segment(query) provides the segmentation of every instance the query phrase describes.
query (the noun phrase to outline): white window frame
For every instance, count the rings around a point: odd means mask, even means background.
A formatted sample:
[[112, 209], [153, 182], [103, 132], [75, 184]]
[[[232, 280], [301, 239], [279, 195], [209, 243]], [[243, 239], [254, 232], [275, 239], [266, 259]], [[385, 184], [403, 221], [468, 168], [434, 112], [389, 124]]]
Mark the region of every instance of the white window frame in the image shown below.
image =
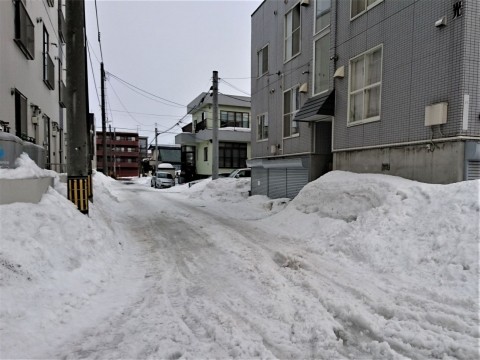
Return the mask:
[[[353, 126], [376, 121], [379, 121], [381, 116], [381, 100], [383, 77], [383, 44], [380, 44], [350, 59], [349, 64], [348, 92], [348, 105], [347, 107], [348, 115], [347, 126]], [[381, 56], [380, 69], [380, 81], [373, 84], [365, 85], [365, 81], [367, 66], [364, 65], [364, 71], [363, 76], [364, 82], [363, 87], [352, 91], [351, 86], [353, 77], [352, 74], [352, 63], [362, 57], [363, 57], [365, 63], [366, 56], [374, 52], [380, 48], [382, 52]], [[375, 87], [379, 87], [379, 93], [378, 102], [379, 114], [375, 116], [368, 118], [365, 117], [366, 106], [365, 105], [365, 92], [370, 89]], [[363, 99], [363, 104], [362, 119], [353, 121], [351, 120], [352, 116], [351, 109], [351, 98], [352, 94], [361, 92], [364, 94]]]
[[[301, 9], [300, 2], [298, 2], [293, 6], [291, 7], [289, 11], [285, 14], [284, 19], [284, 47], [283, 45], [284, 51], [284, 64], [301, 54], [302, 44], [302, 22]], [[297, 29], [292, 29], [292, 33], [287, 36], [287, 16], [292, 13], [297, 6], [299, 10], [299, 25]], [[293, 54], [293, 40], [292, 43], [292, 52], [291, 56], [287, 58], [287, 40], [293, 37], [295, 30], [299, 30], [299, 49], [297, 53]], [[292, 21], [292, 26], [293, 28], [293, 19]]]
[[[268, 139], [268, 113], [264, 113], [257, 115], [257, 142], [267, 141]], [[265, 129], [267, 129], [267, 136], [265, 136]]]
[[[297, 85], [288, 89], [283, 92], [282, 101], [282, 126], [283, 138], [285, 139], [299, 136], [299, 125], [297, 121], [295, 121], [296, 125], [297, 126], [293, 126], [293, 119], [300, 108], [300, 101], [296, 102], [296, 94], [298, 91], [298, 98], [300, 98], [299, 85], [298, 83]], [[291, 111], [286, 114], [284, 113], [285, 109], [285, 93], [290, 92], [295, 95], [290, 97], [290, 102], [291, 100], [290, 107]], [[285, 136], [285, 119], [286, 115], [290, 115], [290, 134], [287, 136]], [[291, 130], [295, 128], [297, 130], [294, 134]]]
[[351, 21], [355, 19], [368, 11], [382, 2], [384, 1], [382, 0], [374, 0], [374, 2], [372, 4], [368, 5], [368, 1], [370, 0], [364, 0], [365, 5], [365, 9], [362, 11], [352, 16], [352, 4], [354, 0], [350, 0], [350, 19]]
[[[269, 65], [268, 50], [269, 46], [268, 42], [265, 46], [260, 49], [257, 53], [257, 64], [258, 78], [259, 78], [269, 73]], [[263, 69], [263, 59], [265, 55], [265, 50], [267, 55], [267, 60], [266, 69]]]
[[327, 58], [329, 70], [329, 83], [326, 89], [321, 91], [317, 93], [315, 92], [316, 84], [315, 80], [317, 68], [316, 67], [316, 42], [321, 39], [327, 37], [330, 41], [330, 28], [328, 27], [313, 39], [313, 61], [312, 84], [312, 96], [320, 95], [321, 94], [325, 93], [329, 90], [330, 86], [330, 47], [329, 45]]
[[[331, 21], [329, 21], [329, 24], [322, 28], [318, 29], [316, 28], [316, 24], [317, 6], [317, 0], [314, 0], [315, 4], [314, 9], [314, 17], [313, 24], [314, 22], [313, 30], [313, 34], [316, 35], [320, 33], [324, 30], [330, 27], [331, 23]], [[332, 11], [332, 1], [330, 0], [330, 14]]]

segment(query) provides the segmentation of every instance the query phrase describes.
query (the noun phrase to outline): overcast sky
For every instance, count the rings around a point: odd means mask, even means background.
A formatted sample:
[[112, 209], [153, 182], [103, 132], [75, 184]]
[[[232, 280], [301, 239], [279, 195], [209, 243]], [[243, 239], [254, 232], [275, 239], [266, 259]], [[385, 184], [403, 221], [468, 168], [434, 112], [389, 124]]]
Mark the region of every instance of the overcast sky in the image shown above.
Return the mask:
[[[87, 34], [92, 62], [88, 62], [89, 76], [90, 111], [95, 113], [97, 130], [101, 130], [101, 112], [98, 98], [100, 95], [100, 63], [102, 56], [106, 73], [107, 116], [112, 129], [136, 131], [138, 126], [139, 133], [149, 137], [149, 142], [153, 141], [155, 122], [160, 132], [176, 124], [186, 113], [186, 105], [202, 92], [209, 90], [211, 85], [212, 71], [217, 70], [221, 78], [235, 86], [237, 90], [224, 83], [219, 83], [219, 91], [226, 94], [245, 95], [250, 93], [250, 63], [251, 15], [260, 4], [262, 0], [220, 1], [183, 1], [179, 0], [133, 1], [118, 1], [97, 0], [98, 23], [100, 28], [102, 52], [100, 51], [94, 0], [86, 0]], [[159, 144], [174, 144], [174, 134], [182, 130], [177, 126], [168, 133], [160, 135], [158, 139]], [[178, 104], [172, 104], [146, 94], [150, 99], [138, 94], [139, 90], [130, 88], [114, 76], [150, 93]], [[183, 126], [191, 121], [189, 116], [182, 121]], [[98, 91], [98, 97], [92, 75], [92, 67]]]

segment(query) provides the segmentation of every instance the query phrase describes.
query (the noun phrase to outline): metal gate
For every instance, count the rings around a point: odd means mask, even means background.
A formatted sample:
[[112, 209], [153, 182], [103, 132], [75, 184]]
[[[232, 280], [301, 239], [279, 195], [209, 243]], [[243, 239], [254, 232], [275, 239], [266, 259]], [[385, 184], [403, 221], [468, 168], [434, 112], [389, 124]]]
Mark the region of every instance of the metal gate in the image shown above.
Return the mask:
[[287, 173], [286, 169], [282, 168], [283, 169], [268, 169], [268, 197], [273, 199], [278, 198], [283, 198], [287, 197]]
[[467, 167], [466, 180], [475, 180], [480, 179], [480, 161], [473, 160], [469, 160], [468, 162], [467, 160]]
[[252, 195], [267, 195], [268, 193], [268, 170], [263, 168], [252, 168], [251, 176], [251, 187]]
[[308, 169], [287, 169], [287, 184], [286, 188], [287, 190], [286, 197], [290, 198], [294, 198], [300, 191], [308, 182]]

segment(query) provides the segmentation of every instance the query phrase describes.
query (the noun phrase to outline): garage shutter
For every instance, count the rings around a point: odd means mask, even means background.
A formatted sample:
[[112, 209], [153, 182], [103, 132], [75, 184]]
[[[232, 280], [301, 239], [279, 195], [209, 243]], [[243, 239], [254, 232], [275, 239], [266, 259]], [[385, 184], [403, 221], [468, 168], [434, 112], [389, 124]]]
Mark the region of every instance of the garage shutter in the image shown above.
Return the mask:
[[468, 161], [467, 162], [467, 180], [475, 180], [480, 179], [480, 161], [476, 160], [470, 160]]
[[299, 192], [308, 182], [308, 169], [287, 169], [287, 174], [286, 172], [287, 178], [287, 192], [286, 197], [290, 198], [294, 198]]
[[286, 173], [286, 169], [269, 169], [268, 184], [268, 196], [273, 199], [278, 198], [282, 198], [287, 197], [286, 185], [287, 185]]
[[263, 168], [252, 168], [251, 186], [252, 194], [253, 195], [265, 195], [266, 197], [268, 190], [268, 170]]

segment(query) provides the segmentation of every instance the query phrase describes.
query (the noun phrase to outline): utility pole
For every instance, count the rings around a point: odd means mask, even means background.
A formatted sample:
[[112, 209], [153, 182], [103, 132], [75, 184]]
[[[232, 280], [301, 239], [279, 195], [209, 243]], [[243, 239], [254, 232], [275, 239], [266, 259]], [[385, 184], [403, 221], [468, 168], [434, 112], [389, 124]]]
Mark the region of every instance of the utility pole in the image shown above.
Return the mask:
[[105, 101], [105, 76], [104, 65], [102, 61], [100, 65], [101, 67], [101, 100], [102, 122], [102, 135], [103, 141], [102, 139], [103, 151], [103, 173], [108, 176], [107, 150], [106, 122]]
[[158, 148], [158, 142], [157, 138], [158, 134], [157, 129], [157, 122], [155, 125], [155, 153], [155, 167], [154, 174], [151, 175], [154, 175], [158, 170], [158, 159], [159, 155]]
[[87, 137], [89, 133], [87, 126], [87, 85], [85, 35], [85, 12], [84, 1], [72, 0], [66, 0], [67, 35], [66, 39], [67, 47], [66, 59], [68, 64], [67, 79], [67, 96], [68, 100], [67, 113], [68, 135], [68, 168], [67, 172], [68, 192], [68, 197], [77, 207], [83, 214], [88, 214], [88, 206], [89, 186], [88, 182], [89, 168], [89, 150]]
[[212, 110], [213, 114], [212, 141], [212, 179], [214, 180], [218, 178], [219, 166], [219, 160], [218, 151], [219, 147], [218, 140], [218, 72], [213, 70], [213, 85], [212, 90], [213, 88]]

